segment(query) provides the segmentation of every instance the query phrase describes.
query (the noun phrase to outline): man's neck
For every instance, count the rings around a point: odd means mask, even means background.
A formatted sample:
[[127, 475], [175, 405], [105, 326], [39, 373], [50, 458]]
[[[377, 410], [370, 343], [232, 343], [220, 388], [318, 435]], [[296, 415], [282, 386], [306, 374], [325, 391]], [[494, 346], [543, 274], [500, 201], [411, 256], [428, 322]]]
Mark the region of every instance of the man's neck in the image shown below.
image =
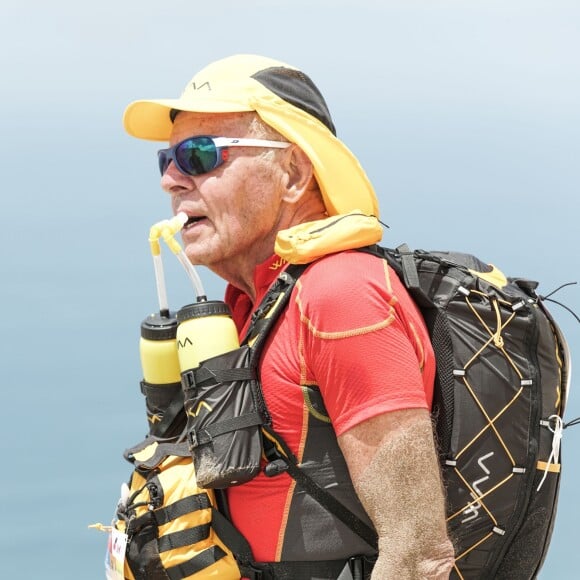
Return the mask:
[[227, 282], [246, 293], [254, 303], [256, 296], [256, 291], [254, 279], [255, 268], [274, 254], [274, 248], [277, 232], [301, 223], [322, 219], [328, 215], [321, 208], [321, 203], [311, 203], [288, 207], [280, 219], [274, 232], [257, 247], [253, 248], [251, 252], [234, 256], [230, 259], [213, 264], [207, 264], [208, 268]]

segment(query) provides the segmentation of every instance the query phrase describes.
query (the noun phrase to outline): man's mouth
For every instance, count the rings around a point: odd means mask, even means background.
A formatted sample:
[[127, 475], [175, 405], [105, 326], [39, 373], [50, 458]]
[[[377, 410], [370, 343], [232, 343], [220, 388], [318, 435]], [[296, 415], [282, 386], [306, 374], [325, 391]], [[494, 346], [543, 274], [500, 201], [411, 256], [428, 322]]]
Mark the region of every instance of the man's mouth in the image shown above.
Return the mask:
[[184, 225], [184, 229], [193, 226], [194, 224], [198, 223], [203, 220], [206, 219], [205, 216], [190, 216]]

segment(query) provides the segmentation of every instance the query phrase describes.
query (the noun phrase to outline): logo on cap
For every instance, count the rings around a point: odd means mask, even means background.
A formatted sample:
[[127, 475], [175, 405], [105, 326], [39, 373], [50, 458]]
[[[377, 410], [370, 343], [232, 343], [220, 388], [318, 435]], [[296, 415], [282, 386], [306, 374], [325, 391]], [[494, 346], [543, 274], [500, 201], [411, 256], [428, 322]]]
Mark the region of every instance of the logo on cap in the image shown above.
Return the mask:
[[192, 82], [192, 89], [195, 90], [200, 90], [205, 87], [207, 87], [207, 90], [211, 91], [212, 90], [209, 81], [207, 81], [201, 84], [202, 85], [197, 86], [196, 82]]

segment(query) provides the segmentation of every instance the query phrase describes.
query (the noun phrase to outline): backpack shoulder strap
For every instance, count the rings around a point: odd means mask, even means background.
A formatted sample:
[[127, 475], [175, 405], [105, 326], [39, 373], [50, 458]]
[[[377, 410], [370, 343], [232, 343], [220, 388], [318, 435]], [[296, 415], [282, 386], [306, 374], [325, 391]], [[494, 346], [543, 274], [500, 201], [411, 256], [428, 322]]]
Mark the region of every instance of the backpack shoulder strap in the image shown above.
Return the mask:
[[252, 315], [250, 326], [242, 343], [251, 346], [254, 353], [254, 357], [256, 361], [258, 360], [264, 343], [271, 329], [289, 301], [291, 293], [299, 277], [309, 264], [298, 265], [296, 264], [290, 264], [278, 277]]
[[402, 244], [394, 249], [382, 247], [376, 244], [359, 249], [360, 251], [377, 256], [386, 260], [390, 267], [394, 270], [416, 302], [421, 306], [426, 307], [432, 306], [432, 302], [427, 295], [421, 286], [416, 263], [417, 255], [426, 255], [426, 253], [410, 249], [407, 244]]
[[296, 458], [287, 445], [282, 437], [270, 427], [263, 427], [264, 454], [270, 463], [265, 467], [265, 474], [271, 478], [285, 471], [293, 478], [302, 489], [330, 513], [335, 516], [372, 547], [376, 550], [378, 546], [378, 538], [376, 532], [325, 489], [316, 482], [301, 469]]
[[[265, 456], [269, 462], [265, 469], [266, 476], [274, 476], [285, 471], [315, 500], [354, 531], [373, 548], [377, 548], [377, 536], [375, 531], [338, 501], [335, 497], [322, 488], [299, 467], [297, 460], [281, 436], [270, 427], [263, 426], [262, 431]], [[250, 327], [243, 342], [251, 346], [253, 359], [256, 365], [260, 358], [264, 343], [271, 329], [288, 302], [292, 291], [298, 278], [309, 264], [299, 265], [290, 264], [279, 276], [253, 314]]]

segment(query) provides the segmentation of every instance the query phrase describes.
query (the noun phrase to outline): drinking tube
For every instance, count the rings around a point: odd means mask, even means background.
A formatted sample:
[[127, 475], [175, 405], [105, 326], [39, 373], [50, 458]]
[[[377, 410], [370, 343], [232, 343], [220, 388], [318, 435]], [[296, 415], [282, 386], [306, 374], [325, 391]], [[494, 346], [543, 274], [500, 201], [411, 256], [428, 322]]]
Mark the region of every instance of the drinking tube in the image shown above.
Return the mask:
[[159, 240], [161, 236], [162, 230], [166, 225], [168, 220], [164, 220], [155, 224], [150, 228], [149, 239], [150, 247], [153, 259], [160, 314], [162, 317], [169, 317], [169, 308], [167, 296], [161, 251]]
[[175, 234], [179, 232], [187, 221], [188, 217], [184, 212], [180, 212], [173, 218], [159, 223], [160, 229], [159, 228], [160, 235], [170, 249], [176, 256], [184, 268], [194, 288], [198, 302], [202, 302], [207, 300], [201, 280], [196, 270], [187, 258], [179, 243], [174, 238]]

